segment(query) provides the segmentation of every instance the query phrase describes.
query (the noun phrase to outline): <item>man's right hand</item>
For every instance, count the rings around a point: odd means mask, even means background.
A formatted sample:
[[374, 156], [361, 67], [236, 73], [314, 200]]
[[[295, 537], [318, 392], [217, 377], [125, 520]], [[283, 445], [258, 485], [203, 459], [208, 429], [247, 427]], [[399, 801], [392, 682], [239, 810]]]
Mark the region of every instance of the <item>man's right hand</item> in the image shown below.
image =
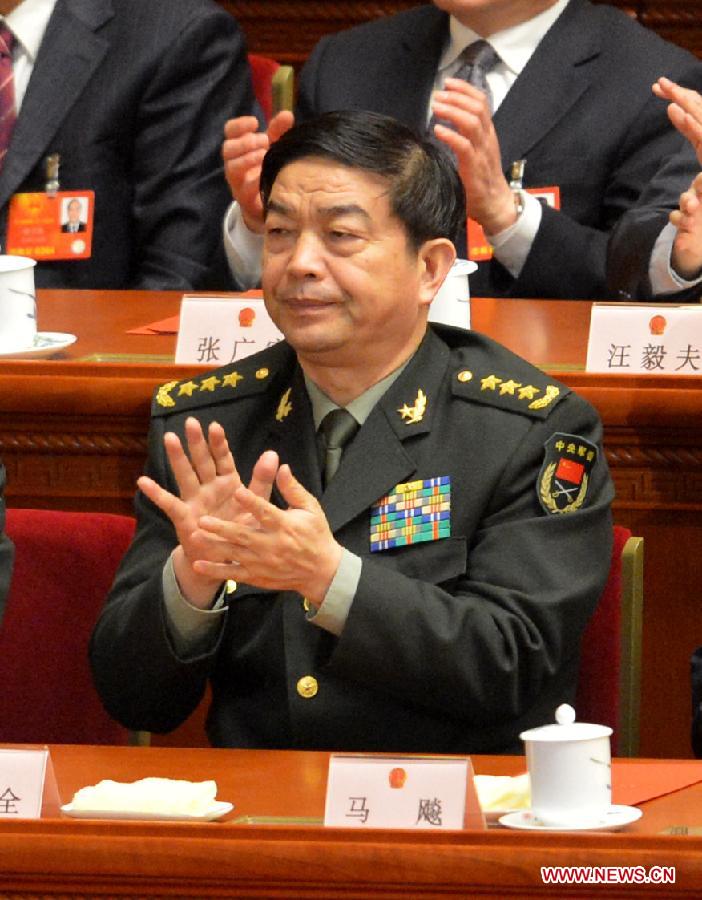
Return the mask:
[[263, 233], [263, 211], [260, 195], [260, 175], [263, 158], [270, 145], [294, 125], [294, 115], [288, 111], [281, 111], [272, 118], [265, 132], [258, 132], [258, 120], [251, 115], [228, 120], [224, 130], [225, 138], [222, 148], [225, 175], [233, 197], [239, 204], [245, 224], [252, 232]]
[[[252, 516], [243, 510], [233, 495], [242, 484], [222, 426], [217, 423], [210, 424], [206, 438], [197, 419], [190, 417], [185, 422], [186, 453], [177, 435], [169, 432], [164, 437], [164, 447], [178, 487], [179, 496], [174, 495], [147, 476], [139, 477], [139, 489], [172, 521], [179, 542], [172, 556], [174, 571], [181, 591], [190, 603], [201, 608], [209, 607], [221, 583], [196, 573], [191, 566], [197, 560], [220, 559], [213, 545], [220, 542], [199, 527], [200, 517], [208, 515], [231, 522], [245, 524], [252, 522]], [[268, 501], [279, 467], [278, 455], [272, 451], [265, 451], [254, 466], [249, 489], [257, 496]]]

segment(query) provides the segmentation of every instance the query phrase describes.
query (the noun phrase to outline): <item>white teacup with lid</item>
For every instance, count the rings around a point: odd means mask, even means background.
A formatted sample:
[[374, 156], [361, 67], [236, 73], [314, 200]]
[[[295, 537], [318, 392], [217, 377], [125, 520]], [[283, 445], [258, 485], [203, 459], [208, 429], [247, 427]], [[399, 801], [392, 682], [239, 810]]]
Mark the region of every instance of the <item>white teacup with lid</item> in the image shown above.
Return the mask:
[[611, 808], [611, 756], [610, 737], [613, 730], [607, 726], [575, 722], [575, 710], [565, 703], [556, 710], [556, 723], [523, 732], [519, 737], [524, 741], [531, 788], [531, 814], [545, 826], [581, 827], [600, 822]]
[[432, 301], [429, 311], [429, 321], [466, 329], [470, 328], [470, 301], [469, 275], [477, 269], [477, 264], [473, 261], [462, 259], [456, 259], [453, 264], [439, 290]]
[[28, 349], [32, 346], [37, 330], [35, 293], [34, 286], [34, 272], [35, 260], [19, 256], [0, 255], [0, 353], [6, 354]]

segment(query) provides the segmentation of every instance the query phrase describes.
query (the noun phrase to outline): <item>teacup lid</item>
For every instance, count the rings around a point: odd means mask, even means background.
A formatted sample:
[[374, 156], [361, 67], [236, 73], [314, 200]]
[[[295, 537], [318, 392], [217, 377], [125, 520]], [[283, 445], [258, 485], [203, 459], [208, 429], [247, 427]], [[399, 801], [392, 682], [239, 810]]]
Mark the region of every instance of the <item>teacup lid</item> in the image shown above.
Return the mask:
[[453, 263], [449, 271], [449, 275], [453, 276], [468, 275], [478, 269], [477, 263], [473, 261], [465, 259], [457, 258]]
[[569, 704], [562, 704], [555, 711], [556, 724], [551, 724], [531, 729], [521, 733], [520, 738], [524, 741], [536, 741], [553, 742], [589, 740], [602, 737], [606, 737], [612, 735], [612, 729], [608, 726], [579, 722], [575, 722], [575, 710]]

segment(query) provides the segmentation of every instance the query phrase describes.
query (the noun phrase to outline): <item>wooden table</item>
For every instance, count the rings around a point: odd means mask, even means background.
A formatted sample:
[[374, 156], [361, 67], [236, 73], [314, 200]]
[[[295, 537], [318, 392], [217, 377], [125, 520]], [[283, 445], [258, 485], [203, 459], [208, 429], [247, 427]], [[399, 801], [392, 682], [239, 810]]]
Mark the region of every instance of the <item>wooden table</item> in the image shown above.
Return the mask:
[[[584, 368], [591, 303], [583, 301], [477, 299], [471, 301], [473, 327], [490, 335], [575, 388], [598, 408], [605, 425], [605, 448], [617, 489], [615, 519], [645, 538], [646, 550], [642, 738], [643, 755], [681, 758], [689, 755], [689, 654], [702, 639], [702, 429], [702, 379], [688, 376], [630, 376], [586, 374]], [[143, 465], [151, 393], [155, 386], [198, 369], [172, 365], [175, 336], [126, 335], [127, 330], [178, 313], [180, 295], [176, 293], [43, 291], [39, 296], [39, 329], [76, 333], [78, 341], [54, 359], [43, 361], [0, 361], [0, 455], [8, 469], [8, 501], [12, 505], [130, 512], [135, 480]]]
[[[615, 896], [615, 887], [600, 884], [571, 888], [542, 884], [541, 866], [675, 866], [675, 883], [661, 887], [629, 884], [618, 897], [699, 897], [702, 890], [702, 836], [663, 833], [702, 826], [702, 784], [643, 804], [644, 817], [619, 833], [534, 833], [497, 828], [486, 831], [444, 832], [326, 829], [317, 824], [298, 824], [301, 818], [322, 820], [328, 760], [327, 753], [98, 747], [52, 746], [51, 755], [63, 801], [70, 800], [75, 789], [107, 777], [127, 782], [148, 775], [196, 780], [216, 779], [219, 799], [233, 801], [236, 809], [221, 822], [192, 824], [59, 819], [12, 821], [0, 817], [0, 897], [178, 897], [317, 898], [321, 900], [368, 898], [399, 900], [415, 898]], [[523, 758], [472, 757], [476, 772], [501, 774], [523, 772]], [[261, 824], [262, 817], [271, 817], [273, 824]], [[622, 764], [646, 766], [642, 760]]]

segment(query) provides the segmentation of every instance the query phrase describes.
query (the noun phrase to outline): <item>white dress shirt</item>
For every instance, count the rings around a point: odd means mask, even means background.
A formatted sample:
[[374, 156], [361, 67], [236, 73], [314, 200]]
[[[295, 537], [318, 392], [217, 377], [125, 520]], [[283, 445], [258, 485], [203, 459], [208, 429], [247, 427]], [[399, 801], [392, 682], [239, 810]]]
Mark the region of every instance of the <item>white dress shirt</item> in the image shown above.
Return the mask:
[[[545, 11], [526, 21], [488, 36], [489, 41], [502, 61], [486, 75], [493, 99], [493, 109], [497, 110], [512, 85], [525, 67], [541, 40], [566, 7], [568, 0], [558, 0]], [[251, 232], [244, 223], [237, 204], [233, 202], [224, 218], [224, 244], [231, 269], [242, 287], [253, 287], [260, 282], [261, 268], [262, 236]], [[537, 199], [525, 193], [523, 212], [515, 223], [507, 229], [495, 235], [486, 235], [496, 257], [515, 278], [520, 274], [541, 223], [542, 207]], [[450, 16], [449, 42], [442, 54], [433, 89], [441, 89], [446, 78], [454, 74], [460, 66], [459, 56], [466, 47], [482, 37]], [[426, 114], [427, 124], [431, 115], [431, 99]]]
[[13, 52], [13, 74], [16, 112], [20, 110], [48, 22], [56, 4], [56, 0], [24, 0], [12, 12], [5, 16], [0, 16], [0, 21], [5, 21], [17, 38]]

